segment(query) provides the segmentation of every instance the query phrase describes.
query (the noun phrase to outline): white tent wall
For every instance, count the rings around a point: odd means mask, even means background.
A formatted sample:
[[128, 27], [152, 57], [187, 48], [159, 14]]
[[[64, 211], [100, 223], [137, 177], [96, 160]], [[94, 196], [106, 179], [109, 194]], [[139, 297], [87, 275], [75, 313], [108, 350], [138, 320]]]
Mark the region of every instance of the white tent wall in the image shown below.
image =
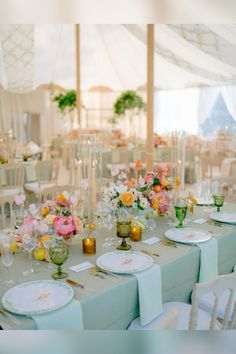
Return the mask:
[[5, 133], [9, 131], [9, 129], [13, 129], [13, 133], [19, 142], [24, 142], [24, 113], [35, 114], [40, 114], [40, 141], [41, 145], [48, 144], [50, 143], [53, 136], [62, 132], [63, 122], [54, 104], [51, 103], [50, 91], [35, 91], [25, 94], [17, 94], [6, 91], [2, 91], [0, 94], [0, 132]]

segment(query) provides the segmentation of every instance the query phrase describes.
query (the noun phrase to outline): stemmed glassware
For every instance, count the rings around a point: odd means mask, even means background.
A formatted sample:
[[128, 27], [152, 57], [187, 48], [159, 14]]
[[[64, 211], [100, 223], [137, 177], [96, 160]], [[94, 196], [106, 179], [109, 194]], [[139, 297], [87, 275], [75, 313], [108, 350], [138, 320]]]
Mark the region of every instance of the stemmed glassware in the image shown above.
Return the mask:
[[22, 245], [24, 249], [28, 252], [29, 256], [30, 265], [29, 269], [23, 272], [23, 275], [28, 275], [34, 273], [33, 261], [32, 254], [34, 249], [35, 249], [37, 242], [37, 235], [35, 231], [30, 232], [32, 233], [25, 233], [23, 236], [22, 241]]
[[220, 208], [223, 207], [224, 203], [224, 195], [213, 195], [214, 203], [214, 204], [217, 208], [217, 212], [220, 212]]
[[6, 267], [8, 275], [6, 280], [5, 280], [2, 282], [8, 286], [10, 286], [14, 283], [13, 281], [10, 277], [10, 268], [13, 262], [13, 258], [12, 241], [12, 236], [8, 234], [4, 234], [1, 240], [1, 254], [2, 264]]
[[176, 216], [179, 221], [179, 224], [175, 227], [178, 228], [183, 228], [183, 222], [186, 217], [187, 210], [188, 206], [188, 200], [184, 199], [178, 199], [175, 204], [175, 208]]

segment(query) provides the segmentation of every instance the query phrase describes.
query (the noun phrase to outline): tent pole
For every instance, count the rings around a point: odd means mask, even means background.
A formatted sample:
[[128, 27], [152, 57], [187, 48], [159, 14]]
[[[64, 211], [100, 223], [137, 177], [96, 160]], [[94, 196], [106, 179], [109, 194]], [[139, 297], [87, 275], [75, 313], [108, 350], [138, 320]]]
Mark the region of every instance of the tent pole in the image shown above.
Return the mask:
[[153, 120], [154, 112], [154, 24], [147, 24], [147, 135], [146, 140], [147, 138], [146, 145], [146, 161], [147, 171], [153, 171], [153, 135], [154, 127], [153, 123], [154, 119]]
[[76, 53], [76, 97], [77, 117], [77, 121], [80, 128], [81, 120], [81, 84], [80, 65], [80, 24], [76, 24], [75, 27]]

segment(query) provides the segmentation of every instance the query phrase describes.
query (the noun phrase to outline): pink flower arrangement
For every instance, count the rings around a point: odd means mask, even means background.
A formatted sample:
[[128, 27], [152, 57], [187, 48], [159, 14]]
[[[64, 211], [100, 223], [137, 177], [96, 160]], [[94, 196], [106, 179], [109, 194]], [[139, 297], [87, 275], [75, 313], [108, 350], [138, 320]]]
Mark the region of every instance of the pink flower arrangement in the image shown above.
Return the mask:
[[67, 238], [71, 237], [76, 230], [76, 226], [75, 225], [74, 220], [67, 216], [59, 216], [55, 218], [54, 223], [54, 229], [57, 235], [62, 236], [63, 236], [66, 238]]

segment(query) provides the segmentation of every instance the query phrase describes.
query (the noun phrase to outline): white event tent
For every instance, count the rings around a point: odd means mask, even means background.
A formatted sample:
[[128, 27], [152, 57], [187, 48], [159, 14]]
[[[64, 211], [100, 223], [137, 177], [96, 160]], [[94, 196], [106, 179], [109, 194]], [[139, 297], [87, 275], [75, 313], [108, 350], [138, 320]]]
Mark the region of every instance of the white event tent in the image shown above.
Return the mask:
[[[154, 59], [155, 69], [154, 75], [155, 91], [155, 131], [162, 132], [180, 127], [192, 133], [197, 133], [198, 123], [206, 119], [220, 91], [231, 114], [236, 120], [236, 25], [219, 25], [175, 24], [171, 25], [157, 24], [155, 28]], [[17, 138], [22, 141], [24, 134], [24, 113], [39, 114], [41, 128], [40, 143], [49, 143], [52, 137], [62, 131], [64, 122], [52, 101], [52, 88], [76, 89], [76, 70], [75, 25], [52, 25], [0, 25], [0, 131], [5, 132], [12, 128]], [[146, 86], [146, 25], [80, 25], [81, 38], [80, 49], [82, 103], [86, 110], [81, 123], [81, 127], [106, 127], [108, 119], [112, 117], [112, 108], [115, 98], [123, 91], [129, 89], [138, 90], [145, 98]]]

